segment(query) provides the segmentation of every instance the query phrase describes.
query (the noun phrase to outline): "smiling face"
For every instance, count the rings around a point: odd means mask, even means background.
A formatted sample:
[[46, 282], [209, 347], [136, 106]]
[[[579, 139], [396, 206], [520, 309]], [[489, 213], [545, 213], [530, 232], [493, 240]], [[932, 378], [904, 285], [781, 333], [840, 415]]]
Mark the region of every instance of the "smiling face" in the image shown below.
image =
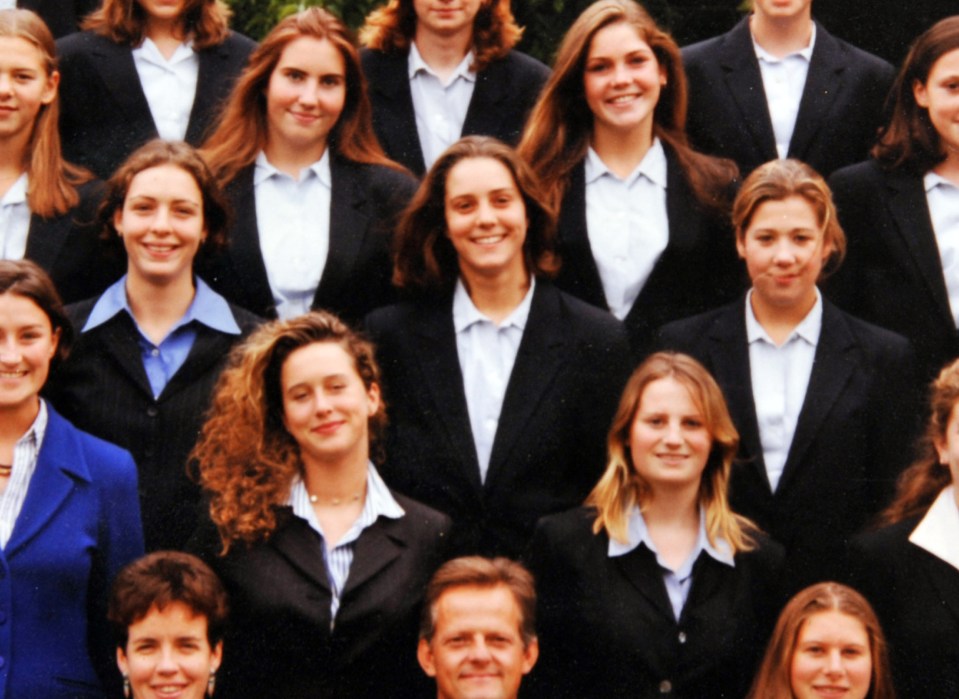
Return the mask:
[[170, 25], [178, 25], [182, 22], [182, 18], [187, 8], [187, 0], [135, 0], [143, 10], [147, 18], [148, 32], [150, 26], [155, 24]]
[[416, 38], [421, 44], [427, 34], [447, 39], [457, 36], [472, 36], [474, 21], [482, 4], [480, 0], [413, 0], [413, 5], [416, 16]]
[[835, 610], [818, 612], [809, 617], [800, 630], [792, 660], [790, 677], [793, 693], [796, 699], [822, 699], [829, 697], [848, 699], [864, 699], [868, 694], [871, 682], [872, 662], [868, 635], [864, 626], [857, 618]]
[[54, 333], [49, 317], [32, 299], [12, 293], [2, 293], [0, 297], [0, 415], [9, 416], [15, 415], [31, 422], [39, 407], [39, 393], [48, 376], [51, 361], [56, 353], [59, 339], [59, 330]]
[[12, 144], [14, 148], [24, 148], [31, 137], [36, 119], [42, 107], [51, 103], [56, 98], [59, 79], [59, 72], [47, 73], [45, 55], [35, 45], [20, 37], [0, 37], [0, 143]]
[[754, 13], [764, 19], [781, 20], [811, 19], [811, 8], [812, 0], [753, 0]]
[[943, 54], [933, 65], [925, 84], [917, 81], [913, 87], [914, 96], [918, 105], [926, 109], [932, 124], [940, 138], [941, 144], [947, 156], [954, 162], [959, 162], [959, 48]]

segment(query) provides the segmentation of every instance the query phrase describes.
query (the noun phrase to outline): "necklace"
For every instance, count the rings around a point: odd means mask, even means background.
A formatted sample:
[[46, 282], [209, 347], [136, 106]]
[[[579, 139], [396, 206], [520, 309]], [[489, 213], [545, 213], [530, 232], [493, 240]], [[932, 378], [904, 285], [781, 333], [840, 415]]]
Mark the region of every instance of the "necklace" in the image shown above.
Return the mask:
[[[358, 493], [346, 498], [334, 498], [330, 499], [328, 505], [337, 506], [346, 502], [356, 502], [360, 500], [362, 493]], [[318, 495], [311, 493], [310, 492], [309, 497], [311, 504], [316, 504], [320, 502], [320, 499]], [[0, 470], [0, 475], [2, 475], [2, 470]], [[1, 465], [0, 469], [2, 469]]]
[[11, 475], [12, 469], [12, 464], [9, 465], [5, 464], [0, 464], [0, 477], [7, 477]]

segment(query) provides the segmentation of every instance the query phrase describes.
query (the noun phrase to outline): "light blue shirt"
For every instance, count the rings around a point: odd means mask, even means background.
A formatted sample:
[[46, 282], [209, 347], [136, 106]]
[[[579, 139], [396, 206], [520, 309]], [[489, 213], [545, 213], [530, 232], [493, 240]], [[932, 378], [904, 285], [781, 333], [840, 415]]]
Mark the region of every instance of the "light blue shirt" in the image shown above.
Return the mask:
[[141, 351], [141, 356], [154, 398], [158, 398], [170, 380], [185, 362], [197, 337], [196, 323], [227, 334], [239, 335], [241, 332], [225, 299], [208, 287], [202, 279], [195, 278], [195, 295], [185, 314], [172, 328], [159, 344], [154, 344], [139, 326], [129, 306], [125, 286], [127, 277], [125, 275], [104, 292], [96, 302], [81, 332], [86, 332], [108, 321], [121, 312], [127, 313], [137, 329], [137, 341]]
[[931, 171], [924, 176], [923, 181], [932, 225], [940, 255], [944, 279], [954, 322], [959, 328], [959, 188], [952, 182]]

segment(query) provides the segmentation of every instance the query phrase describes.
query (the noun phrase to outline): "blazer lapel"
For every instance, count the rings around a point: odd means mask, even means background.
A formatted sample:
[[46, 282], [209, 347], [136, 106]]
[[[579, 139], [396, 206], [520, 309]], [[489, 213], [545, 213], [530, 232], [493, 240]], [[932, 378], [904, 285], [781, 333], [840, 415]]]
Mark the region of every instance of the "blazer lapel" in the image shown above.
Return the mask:
[[[270, 540], [270, 544], [296, 569], [320, 588], [325, 591], [328, 596], [332, 594], [324, 561], [323, 542], [319, 535], [311, 529], [307, 523], [295, 517], [290, 507], [276, 507], [277, 527]], [[328, 604], [325, 613], [329, 614]]]
[[153, 393], [144, 367], [140, 349], [135, 338], [138, 332], [133, 321], [128, 314], [121, 312], [101, 325], [87, 332], [96, 334], [96, 340], [100, 346], [100, 350], [111, 358], [141, 391], [152, 398]]
[[212, 103], [216, 101], [214, 97], [218, 91], [216, 87], [222, 80], [223, 69], [221, 64], [229, 58], [229, 50], [224, 43], [217, 46], [197, 52], [198, 60], [198, 71], [196, 91], [184, 140], [192, 144], [200, 145], [207, 134], [203, 132], [210, 124], [210, 120], [206, 118], [210, 111], [220, 106]]
[[462, 135], [495, 133], [499, 124], [500, 112], [497, 105], [507, 96], [510, 83], [509, 76], [504, 64], [500, 61], [493, 61], [484, 70], [477, 74], [475, 86], [463, 125]]
[[385, 150], [393, 154], [394, 158], [405, 164], [419, 176], [425, 171], [425, 162], [417, 130], [408, 72], [408, 52], [394, 53], [387, 53], [376, 52], [376, 60], [365, 64], [372, 66], [369, 82], [383, 98], [385, 112], [389, 114], [389, 118], [380, 122], [382, 129], [386, 134], [388, 143], [383, 144]]
[[46, 270], [50, 270], [58, 257], [67, 239], [73, 223], [69, 214], [50, 219], [44, 219], [35, 214], [31, 214], [25, 257], [33, 261]]
[[254, 167], [250, 166], [239, 174], [231, 187], [231, 199], [235, 209], [235, 222], [228, 252], [235, 272], [245, 289], [245, 297], [250, 300], [247, 306], [266, 317], [275, 317], [275, 305], [259, 243], [256, 213], [255, 195], [253, 183]]
[[828, 112], [835, 103], [841, 84], [845, 65], [838, 42], [817, 23], [817, 36], [810, 63], [793, 134], [789, 146], [789, 157], [803, 159], [809, 146], [817, 132], [822, 128], [829, 128]]
[[948, 609], [956, 621], [959, 621], [959, 572], [951, 566], [928, 552], [921, 550], [920, 558], [922, 562], [921, 566], [929, 577], [933, 586], [941, 597], [944, 607]]
[[196, 338], [187, 358], [183, 364], [168, 382], [159, 398], [163, 400], [190, 386], [193, 382], [201, 376], [213, 365], [222, 361], [229, 352], [238, 335], [231, 335], [210, 329], [202, 325], [198, 325]]
[[625, 555], [613, 557], [612, 560], [628, 582], [642, 594], [660, 614], [670, 620], [675, 621], [675, 616], [666, 589], [663, 577], [654, 554], [645, 545], [641, 545]]
[[609, 307], [591, 248], [587, 229], [586, 204], [585, 160], [573, 169], [569, 188], [563, 200], [558, 234], [563, 255], [563, 265], [560, 271], [560, 277], [563, 281], [563, 288], [591, 304], [608, 310]]
[[398, 519], [380, 517], [374, 524], [364, 530], [355, 544], [353, 561], [351, 565], [348, 578], [343, 591], [343, 598], [355, 593], [364, 585], [381, 572], [388, 568], [401, 554], [406, 547], [403, 535], [405, 524], [402, 518]]
[[140, 121], [146, 119], [152, 127], [152, 137], [159, 136], [134, 63], [132, 52], [128, 46], [122, 46], [105, 39], [96, 44], [93, 52], [94, 58], [94, 65], [112, 97], [126, 113]]

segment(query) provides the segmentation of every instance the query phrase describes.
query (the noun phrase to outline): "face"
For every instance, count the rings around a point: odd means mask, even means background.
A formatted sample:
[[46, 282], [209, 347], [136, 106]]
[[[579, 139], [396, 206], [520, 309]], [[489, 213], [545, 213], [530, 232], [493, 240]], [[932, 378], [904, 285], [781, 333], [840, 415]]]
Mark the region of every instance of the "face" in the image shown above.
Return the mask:
[[318, 160], [326, 146], [329, 135], [335, 126], [344, 108], [346, 97], [346, 73], [344, 57], [330, 40], [301, 36], [289, 43], [282, 52], [280, 59], [271, 74], [266, 93], [269, 147], [280, 147], [295, 151], [316, 150]]
[[801, 18], [811, 18], [811, 6], [812, 0], [754, 0], [754, 11], [756, 15], [771, 19], [783, 20]]
[[470, 587], [452, 588], [443, 593], [437, 602], [435, 630], [432, 641], [421, 640], [418, 649], [418, 658], [425, 672], [436, 679], [439, 699], [511, 699], [516, 698], [523, 675], [531, 670], [538, 656], [538, 646], [535, 639], [525, 648], [520, 630], [521, 613], [513, 595], [505, 585], [492, 588]]
[[666, 75], [649, 45], [639, 36], [635, 28], [623, 21], [601, 28], [594, 35], [587, 54], [584, 71], [584, 90], [587, 103], [594, 117], [594, 131], [605, 130], [615, 133], [632, 132], [639, 128], [652, 139], [655, 109], [660, 97], [661, 88], [667, 83]]
[[825, 244], [823, 230], [814, 207], [801, 196], [791, 196], [785, 199], [766, 201], [757, 207], [743, 236], [737, 243], [737, 250], [746, 263], [748, 272], [753, 285], [753, 302], [767, 308], [800, 312], [811, 310], [816, 298], [816, 282], [824, 265], [832, 251], [832, 246]]
[[36, 119], [42, 106], [50, 104], [56, 98], [59, 73], [47, 74], [43, 52], [28, 41], [18, 37], [0, 37], [0, 139], [6, 140], [19, 137], [25, 144], [31, 136]]
[[944, 54], [933, 65], [925, 84], [917, 81], [914, 85], [914, 95], [918, 105], [928, 110], [930, 121], [938, 134], [946, 153], [954, 158], [959, 156], [959, 48]]
[[214, 648], [210, 648], [206, 617], [194, 614], [192, 609], [182, 602], [172, 602], [161, 611], [154, 606], [144, 618], [129, 626], [127, 647], [117, 649], [117, 660], [120, 671], [128, 677], [135, 699], [204, 699], [210, 674], [216, 671], [221, 662], [222, 642]]
[[296, 349], [288, 357], [281, 368], [281, 386], [284, 414], [284, 425], [299, 447], [304, 462], [308, 464], [340, 463], [345, 459], [356, 458], [365, 460], [368, 454], [369, 436], [368, 421], [380, 408], [379, 389], [376, 383], [367, 388], [357, 371], [354, 360], [348, 352], [336, 342], [317, 342]]
[[935, 443], [940, 463], [949, 467], [953, 484], [959, 484], [959, 410], [954, 405], [948, 422], [945, 428], [945, 434], [937, 439]]
[[206, 234], [204, 222], [202, 193], [192, 174], [175, 165], [166, 164], [142, 170], [131, 181], [121, 209], [114, 213], [114, 226], [122, 238], [127, 254], [129, 275], [155, 284], [166, 284], [192, 276], [193, 261]]
[[481, 0], [412, 0], [417, 22], [416, 28], [417, 34], [427, 33], [443, 37], [447, 37], [465, 34], [472, 35], [474, 20], [482, 4]]
[[841, 697], [845, 699], [863, 699], [867, 696], [871, 683], [872, 663], [868, 635], [862, 623], [856, 618], [835, 610], [813, 614], [801, 628], [791, 664], [791, 685], [795, 699], [823, 699], [827, 697]]
[[0, 297], [0, 411], [6, 413], [10, 411], [34, 412], [38, 406], [38, 395], [47, 378], [51, 361], [56, 353], [59, 339], [59, 330], [54, 332], [48, 316], [32, 299], [12, 293], [2, 293]]
[[701, 411], [684, 385], [671, 376], [650, 382], [644, 389], [629, 434], [629, 451], [635, 469], [652, 490], [698, 489], [711, 450], [712, 440]]
[[187, 4], [187, 0], [136, 0], [146, 15], [149, 22], [179, 23], [186, 9]]

